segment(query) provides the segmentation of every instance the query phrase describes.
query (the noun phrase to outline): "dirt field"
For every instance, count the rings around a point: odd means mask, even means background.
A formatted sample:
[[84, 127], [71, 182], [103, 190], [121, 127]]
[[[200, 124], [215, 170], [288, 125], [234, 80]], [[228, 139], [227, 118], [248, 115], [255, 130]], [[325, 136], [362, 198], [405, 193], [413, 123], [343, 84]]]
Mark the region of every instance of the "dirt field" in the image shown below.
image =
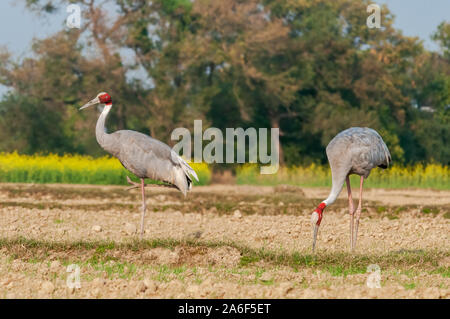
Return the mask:
[[[345, 189], [334, 205], [326, 209], [319, 233], [316, 256], [311, 255], [311, 211], [328, 195], [328, 189], [315, 188], [307, 189], [284, 186], [275, 187], [221, 186], [196, 187], [186, 198], [172, 189], [148, 188], [147, 212], [144, 241], [139, 241], [140, 209], [139, 190], [125, 191], [125, 187], [12, 184], [0, 184], [0, 298], [450, 298], [450, 191], [367, 189], [364, 195], [365, 199], [356, 251], [349, 253], [349, 221]], [[80, 288], [68, 288], [67, 277], [74, 275], [66, 269], [74, 263], [80, 270]], [[379, 276], [380, 289], [366, 284]], [[380, 272], [371, 272], [379, 266]]]

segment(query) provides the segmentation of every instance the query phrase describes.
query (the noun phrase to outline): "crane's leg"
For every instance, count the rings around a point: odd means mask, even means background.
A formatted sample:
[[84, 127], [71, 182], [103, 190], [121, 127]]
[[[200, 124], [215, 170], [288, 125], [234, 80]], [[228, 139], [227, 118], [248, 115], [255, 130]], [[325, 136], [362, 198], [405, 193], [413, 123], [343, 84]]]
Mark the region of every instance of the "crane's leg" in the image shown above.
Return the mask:
[[358, 206], [356, 210], [356, 221], [354, 238], [353, 243], [353, 249], [356, 245], [358, 231], [359, 221], [361, 213], [362, 205], [362, 195], [364, 178], [365, 177], [361, 176], [360, 181], [359, 200]]
[[141, 178], [141, 183], [142, 201], [142, 210], [141, 225], [141, 229], [140, 238], [142, 241], [144, 230], [144, 221], [146, 209], [145, 194], [145, 185], [144, 180], [145, 179]]
[[354, 226], [353, 228], [354, 220], [354, 206], [352, 196], [350, 182], [349, 177], [347, 174], [346, 181], [348, 196], [349, 203], [350, 223], [350, 242], [351, 250], [353, 250], [353, 232]]

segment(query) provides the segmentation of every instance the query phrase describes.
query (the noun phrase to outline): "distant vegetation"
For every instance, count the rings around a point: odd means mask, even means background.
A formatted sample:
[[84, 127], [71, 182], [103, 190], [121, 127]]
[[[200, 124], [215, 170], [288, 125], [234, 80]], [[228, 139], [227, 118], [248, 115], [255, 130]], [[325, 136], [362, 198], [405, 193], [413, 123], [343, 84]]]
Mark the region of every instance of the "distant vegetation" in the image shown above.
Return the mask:
[[[54, 183], [87, 184], [122, 185], [128, 185], [126, 179], [127, 174], [132, 178], [134, 177], [128, 173], [117, 159], [106, 156], [99, 158], [93, 158], [89, 156], [73, 155], [68, 155], [60, 156], [52, 154], [46, 156], [38, 155], [31, 156], [14, 153], [2, 153], [0, 156], [0, 182], [35, 183]], [[196, 171], [200, 181], [193, 184], [201, 185], [209, 184], [211, 177], [211, 172], [206, 164], [201, 164], [191, 163], [191, 165]]]
[[[0, 182], [37, 183], [101, 184], [108, 185], [127, 185], [126, 179], [127, 173], [131, 178], [135, 178], [126, 171], [117, 159], [109, 157], [93, 158], [89, 156], [73, 155], [58, 156], [54, 154], [46, 155], [20, 155], [16, 153], [1, 153], [0, 158]], [[397, 188], [406, 188], [411, 187], [441, 189], [450, 189], [450, 168], [437, 164], [429, 164], [425, 166], [418, 164], [410, 166], [394, 166], [385, 170], [377, 169], [372, 170], [371, 174], [364, 184], [368, 187]], [[258, 165], [246, 164], [236, 169], [236, 184], [272, 185], [287, 184], [308, 187], [326, 187], [331, 186], [331, 173], [328, 165], [317, 165], [290, 167], [283, 167], [274, 175], [261, 175]], [[208, 185], [211, 181], [212, 169], [206, 163], [190, 163], [196, 172], [200, 181], [193, 185]], [[356, 176], [351, 178], [355, 186], [359, 185]]]
[[[373, 169], [369, 177], [365, 182], [365, 186], [369, 187], [392, 188], [409, 188], [413, 187], [422, 188], [442, 189], [446, 190], [450, 190], [450, 170], [448, 166], [443, 166], [439, 164], [429, 164], [425, 166], [419, 164], [408, 166], [393, 166], [385, 170], [379, 169]], [[327, 165], [313, 165], [305, 167], [298, 166], [289, 168], [285, 167], [280, 168], [277, 174], [269, 175], [260, 175], [259, 168], [255, 165], [245, 165], [237, 170], [237, 184], [244, 184], [268, 185], [287, 184], [307, 187], [316, 186], [331, 186], [331, 171]], [[359, 186], [359, 176], [351, 175], [351, 182], [354, 187]]]

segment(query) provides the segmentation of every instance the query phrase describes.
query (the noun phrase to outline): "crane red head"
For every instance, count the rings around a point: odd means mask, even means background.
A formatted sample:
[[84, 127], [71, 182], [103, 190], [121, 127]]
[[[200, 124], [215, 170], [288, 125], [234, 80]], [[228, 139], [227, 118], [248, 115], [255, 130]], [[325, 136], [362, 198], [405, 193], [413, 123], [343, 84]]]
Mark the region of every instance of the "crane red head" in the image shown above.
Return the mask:
[[81, 110], [90, 106], [98, 104], [103, 104], [110, 105], [112, 104], [112, 100], [110, 95], [109, 94], [105, 92], [101, 92], [95, 98], [84, 105], [79, 109]]
[[111, 96], [107, 93], [103, 92], [98, 95], [98, 97], [100, 101], [100, 103], [104, 104], [108, 104], [112, 103], [112, 101]]
[[322, 219], [323, 211], [326, 206], [326, 204], [327, 203], [323, 202], [319, 204], [319, 205], [314, 211], [312, 214], [311, 218], [311, 222], [313, 227], [313, 251], [315, 250], [315, 246], [317, 237], [317, 233]]
[[315, 224], [319, 227], [322, 219], [323, 211], [326, 206], [326, 205], [323, 201], [314, 211], [312, 214], [311, 219], [311, 221], [313, 225]]

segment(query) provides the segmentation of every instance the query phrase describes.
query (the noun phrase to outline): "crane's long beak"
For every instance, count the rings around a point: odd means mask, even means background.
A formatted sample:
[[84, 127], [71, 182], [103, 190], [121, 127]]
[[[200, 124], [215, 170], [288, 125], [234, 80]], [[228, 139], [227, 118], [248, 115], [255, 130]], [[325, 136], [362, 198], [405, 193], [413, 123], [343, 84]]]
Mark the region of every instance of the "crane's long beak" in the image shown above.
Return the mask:
[[315, 226], [314, 224], [313, 237], [313, 243], [312, 250], [314, 254], [315, 251], [316, 242], [317, 238], [317, 235], [319, 227], [320, 226], [316, 224]]
[[314, 211], [311, 217], [311, 221], [313, 228], [313, 244], [312, 248], [313, 254], [315, 251], [316, 242], [317, 238], [317, 234], [319, 229], [319, 224], [317, 224], [319, 217], [318, 213]]
[[97, 97], [95, 98], [84, 105], [80, 108], [78, 109], [81, 110], [87, 108], [93, 105], [99, 104], [100, 102], [99, 98]]

